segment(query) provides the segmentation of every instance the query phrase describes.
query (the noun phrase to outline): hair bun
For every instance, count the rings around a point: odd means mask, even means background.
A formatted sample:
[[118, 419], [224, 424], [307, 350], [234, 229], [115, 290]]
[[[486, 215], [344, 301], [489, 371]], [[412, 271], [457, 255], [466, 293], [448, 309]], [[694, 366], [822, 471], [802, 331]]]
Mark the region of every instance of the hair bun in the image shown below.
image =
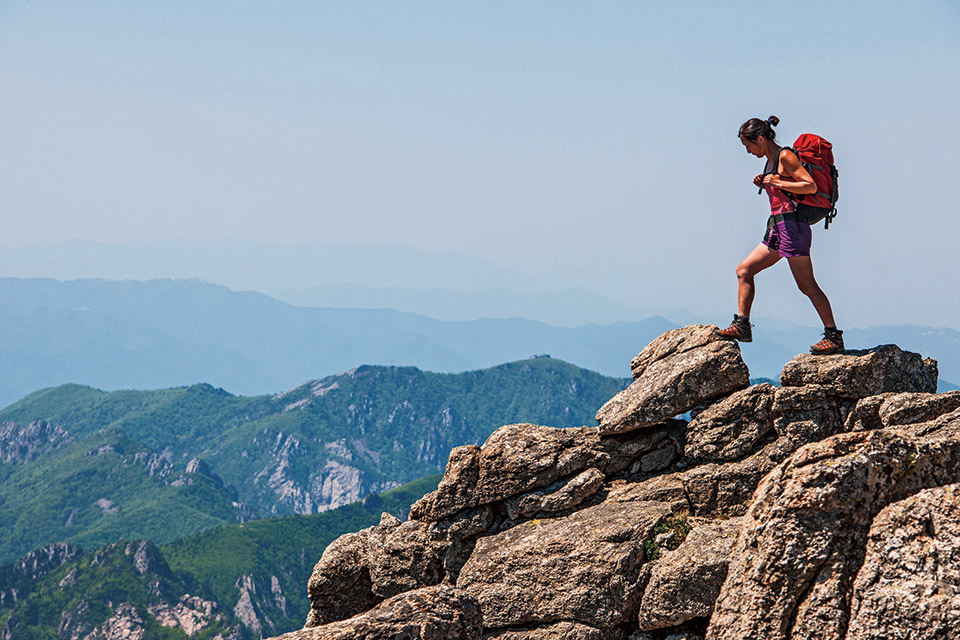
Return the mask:
[[771, 126], [776, 126], [779, 124], [780, 120], [777, 116], [773, 115], [767, 119], [767, 122], [769, 122]]

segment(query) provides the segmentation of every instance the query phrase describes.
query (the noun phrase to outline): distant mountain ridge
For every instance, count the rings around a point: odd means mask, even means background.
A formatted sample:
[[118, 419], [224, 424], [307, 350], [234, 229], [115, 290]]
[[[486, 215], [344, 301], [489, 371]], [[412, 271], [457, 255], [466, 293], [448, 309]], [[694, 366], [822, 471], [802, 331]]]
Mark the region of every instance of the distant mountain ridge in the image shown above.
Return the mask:
[[589, 369], [629, 375], [623, 364], [637, 347], [672, 325], [660, 317], [638, 323], [565, 329], [523, 319], [444, 322], [422, 316], [388, 310], [319, 309], [295, 307], [254, 292], [237, 292], [197, 280], [111, 281], [96, 280], [74, 281], [0, 279], [0, 361], [18, 374], [0, 381], [0, 407], [37, 389], [67, 383], [78, 383], [106, 389], [149, 389], [205, 382], [244, 395], [280, 392], [305, 380], [345, 371], [363, 364], [409, 365], [432, 371], [449, 372], [479, 369], [545, 352]]
[[[650, 340], [678, 324], [657, 316], [638, 322], [563, 328], [524, 319], [441, 321], [419, 315], [380, 309], [328, 309], [296, 307], [254, 292], [238, 292], [197, 280], [112, 281], [98, 280], [62, 281], [3, 278], [0, 282], [0, 361], [16, 374], [0, 379], [0, 407], [37, 389], [67, 383], [79, 383], [105, 389], [152, 389], [204, 382], [244, 395], [280, 392], [306, 380], [345, 371], [363, 364], [409, 365], [432, 371], [451, 372], [482, 368], [543, 352], [609, 376], [627, 376], [626, 362]], [[899, 326], [847, 330], [845, 336], [849, 348], [893, 342], [940, 360], [942, 381], [960, 382], [960, 331], [927, 327]], [[744, 346], [744, 357], [755, 377], [777, 378], [782, 365], [816, 339], [816, 329], [782, 323], [758, 326], [753, 344]]]
[[416, 289], [408, 287], [375, 287], [351, 284], [324, 285], [295, 289], [277, 289], [264, 292], [279, 300], [303, 307], [374, 309], [392, 309], [403, 312], [416, 313], [440, 320], [453, 321], [468, 321], [480, 318], [500, 319], [523, 318], [561, 327], [574, 327], [591, 323], [609, 324], [643, 316], [637, 311], [589, 289], [570, 289], [530, 292], [520, 292], [505, 288], [460, 290], [446, 289]]
[[0, 247], [0, 275], [27, 278], [138, 280], [196, 278], [225, 285], [234, 291], [255, 290], [295, 305], [331, 308], [393, 309], [445, 320], [521, 317], [557, 326], [575, 326], [592, 322], [606, 324], [654, 315], [586, 288], [552, 284], [525, 272], [454, 251], [426, 251], [399, 244], [371, 246], [332, 242], [280, 246], [240, 240], [173, 240], [141, 241], [113, 244], [76, 240], [53, 246]]

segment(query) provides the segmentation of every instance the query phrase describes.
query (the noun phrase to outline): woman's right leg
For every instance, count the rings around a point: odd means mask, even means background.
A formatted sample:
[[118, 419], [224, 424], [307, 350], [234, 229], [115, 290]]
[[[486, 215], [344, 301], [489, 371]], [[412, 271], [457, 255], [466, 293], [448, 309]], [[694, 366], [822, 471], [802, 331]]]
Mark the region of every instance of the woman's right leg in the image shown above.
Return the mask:
[[754, 276], [761, 271], [775, 264], [781, 257], [778, 252], [761, 243], [738, 265], [736, 272], [738, 280], [738, 315], [749, 318], [755, 294]]

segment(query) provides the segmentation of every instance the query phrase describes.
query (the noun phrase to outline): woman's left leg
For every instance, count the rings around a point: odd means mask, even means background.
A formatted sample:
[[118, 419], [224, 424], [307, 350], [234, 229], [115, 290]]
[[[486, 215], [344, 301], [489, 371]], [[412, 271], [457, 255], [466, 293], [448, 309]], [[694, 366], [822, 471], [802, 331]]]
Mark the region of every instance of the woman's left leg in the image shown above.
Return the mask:
[[791, 271], [799, 288], [811, 301], [822, 321], [825, 328], [837, 328], [829, 300], [817, 283], [814, 276], [811, 257], [807, 256], [787, 257]]

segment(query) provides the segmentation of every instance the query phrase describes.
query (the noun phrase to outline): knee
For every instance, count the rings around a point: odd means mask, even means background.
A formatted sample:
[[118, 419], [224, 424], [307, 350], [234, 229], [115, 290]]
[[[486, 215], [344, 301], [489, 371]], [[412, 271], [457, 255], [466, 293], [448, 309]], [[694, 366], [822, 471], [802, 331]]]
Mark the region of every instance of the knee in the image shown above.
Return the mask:
[[748, 281], [752, 279], [753, 275], [749, 267], [742, 264], [736, 268], [736, 273], [738, 280], [743, 281]]
[[815, 282], [798, 282], [797, 285], [801, 292], [808, 297], [813, 297], [817, 296], [820, 292], [819, 288]]

